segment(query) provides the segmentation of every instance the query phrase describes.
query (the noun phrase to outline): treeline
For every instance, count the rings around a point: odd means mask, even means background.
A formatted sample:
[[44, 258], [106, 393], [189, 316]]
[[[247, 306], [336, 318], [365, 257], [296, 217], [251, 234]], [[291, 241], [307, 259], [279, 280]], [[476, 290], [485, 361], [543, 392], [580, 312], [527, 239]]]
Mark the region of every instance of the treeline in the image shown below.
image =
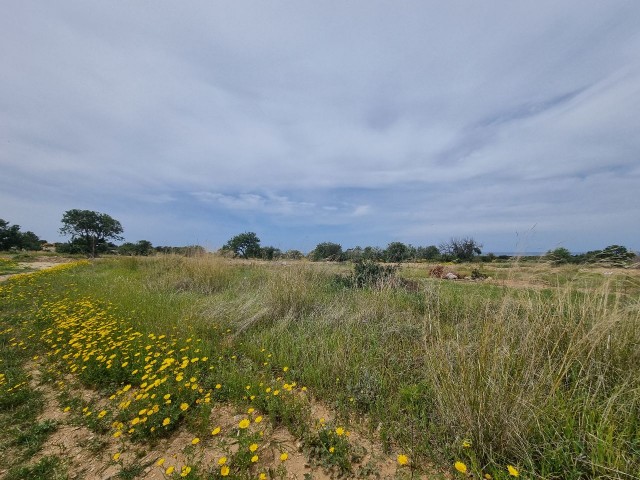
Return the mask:
[[42, 250], [43, 245], [47, 243], [45, 240], [41, 240], [36, 234], [30, 231], [22, 232], [19, 225], [11, 225], [6, 221], [0, 218], [0, 251], [21, 250], [26, 250], [37, 251]]
[[637, 260], [637, 254], [620, 245], [612, 245], [600, 250], [596, 250], [578, 254], [573, 254], [567, 249], [563, 247], [558, 248], [549, 251], [545, 254], [545, 258], [555, 264], [600, 264], [610, 266], [627, 266]]

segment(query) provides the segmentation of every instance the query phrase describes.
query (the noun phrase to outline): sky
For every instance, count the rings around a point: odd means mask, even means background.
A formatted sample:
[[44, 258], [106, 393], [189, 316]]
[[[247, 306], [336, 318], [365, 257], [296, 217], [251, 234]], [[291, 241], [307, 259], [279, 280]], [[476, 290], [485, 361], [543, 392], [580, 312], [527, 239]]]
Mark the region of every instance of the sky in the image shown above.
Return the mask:
[[382, 246], [394, 241], [435, 246], [454, 237], [473, 237], [488, 252], [535, 252], [564, 247], [579, 253], [617, 243], [640, 251], [640, 2], [635, 0], [495, 1], [358, 0], [324, 1], [161, 1], [11, 0], [3, 3], [0, 35], [0, 217], [51, 242], [65, 241], [58, 233], [63, 213], [70, 209], [96, 210], [121, 221], [127, 241], [149, 240], [155, 245], [202, 245], [214, 251], [239, 232], [255, 231], [264, 245], [308, 251], [329, 240], [344, 246]]

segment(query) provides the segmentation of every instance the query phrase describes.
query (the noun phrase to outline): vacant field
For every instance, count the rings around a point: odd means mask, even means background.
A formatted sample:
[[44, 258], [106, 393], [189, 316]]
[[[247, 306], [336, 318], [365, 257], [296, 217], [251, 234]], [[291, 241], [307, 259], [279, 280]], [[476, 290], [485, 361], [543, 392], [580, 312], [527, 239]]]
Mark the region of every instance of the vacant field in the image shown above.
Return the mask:
[[[355, 289], [348, 280], [352, 266], [301, 262], [241, 262], [210, 256], [191, 258], [167, 256], [78, 261], [0, 282], [0, 449], [3, 453], [0, 475], [7, 479], [122, 478], [419, 478], [558, 478], [640, 478], [640, 276], [637, 270], [561, 267], [532, 263], [493, 263], [479, 268], [488, 279], [451, 281], [429, 278], [430, 264], [404, 265], [396, 274], [404, 280]], [[447, 266], [461, 276], [470, 276], [477, 264]]]

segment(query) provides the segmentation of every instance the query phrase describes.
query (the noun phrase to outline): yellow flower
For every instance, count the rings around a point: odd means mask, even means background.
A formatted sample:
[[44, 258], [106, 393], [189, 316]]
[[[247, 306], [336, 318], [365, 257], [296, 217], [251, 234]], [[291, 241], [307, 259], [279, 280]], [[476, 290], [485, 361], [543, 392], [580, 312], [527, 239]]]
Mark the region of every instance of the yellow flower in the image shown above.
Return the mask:
[[249, 408], [247, 411], [248, 414], [250, 414], [254, 412], [256, 410], [253, 408]]
[[487, 474], [484, 474], [483, 478], [486, 480], [492, 480], [493, 478], [490, 474], [486, 473]]
[[113, 460], [117, 462], [120, 457], [121, 453], [119, 452], [118, 452], [113, 455]]
[[165, 472], [167, 475], [171, 475], [174, 472], [175, 468], [174, 466], [171, 466], [167, 468]]
[[261, 416], [257, 416], [254, 420], [255, 423], [260, 423], [263, 419], [263, 417]]
[[265, 473], [260, 473], [259, 478], [259, 480], [267, 480], [267, 477]]
[[464, 441], [463, 439], [462, 446], [464, 448], [470, 448], [472, 446], [472, 442], [470, 440], [466, 439]]
[[283, 371], [286, 372], [290, 369], [288, 368], [290, 367], [286, 366], [284, 368], [283, 366]]
[[200, 441], [201, 440], [197, 437], [195, 438], [191, 441], [192, 446], [193, 445], [195, 445], [199, 443]]
[[161, 457], [163, 458], [159, 458], [156, 463], [156, 466], [162, 466], [164, 464], [165, 460], [165, 458]]
[[186, 477], [190, 472], [191, 471], [191, 467], [187, 466], [183, 466], [182, 469], [180, 476], [182, 477]]
[[240, 421], [238, 425], [240, 429], [244, 429], [248, 428], [250, 424], [250, 420], [246, 419], [244, 419]]
[[258, 445], [255, 443], [254, 443], [249, 446], [249, 450], [252, 452], [254, 452], [258, 449]]
[[457, 471], [464, 474], [467, 473], [467, 467], [463, 462], [457, 461], [456, 463], [455, 461], [454, 467]]
[[70, 408], [72, 408], [68, 406], [66, 407], [65, 407], [63, 411], [66, 412], [70, 411]]
[[180, 408], [182, 411], [186, 411], [189, 407], [190, 406], [186, 403], [181, 403]]
[[221, 476], [228, 476], [230, 470], [228, 466], [224, 465], [223, 467], [222, 465], [220, 472]]
[[113, 435], [113, 438], [117, 438], [122, 435], [122, 431], [120, 430], [116, 431]]
[[222, 466], [223, 465], [227, 462], [227, 458], [225, 457], [221, 457], [218, 461], [218, 465]]
[[288, 458], [288, 453], [285, 452], [280, 455], [280, 460], [283, 462], [287, 460]]
[[402, 466], [407, 465], [409, 461], [408, 457], [407, 456], [403, 454], [399, 454], [397, 457], [397, 463]]
[[211, 434], [214, 435], [214, 436], [219, 434], [221, 430], [220, 426], [216, 427], [212, 430]]
[[256, 463], [257, 462], [259, 458], [258, 455], [255, 455], [251, 457], [251, 461], [252, 463]]
[[163, 420], [162, 425], [165, 426], [169, 424], [171, 420], [170, 419], [169, 417], [168, 417]]
[[510, 475], [515, 477], [519, 477], [519, 471], [513, 466], [508, 464], [507, 469]]
[[339, 436], [342, 436], [344, 433], [344, 429], [342, 427], [338, 427], [335, 429], [335, 433]]
[[329, 452], [332, 453], [336, 452], [335, 451], [335, 446], [334, 448], [333, 446], [329, 448]]
[[100, 413], [99, 411], [98, 418], [100, 418], [104, 417], [107, 413], [107, 411], [106, 410], [102, 410]]

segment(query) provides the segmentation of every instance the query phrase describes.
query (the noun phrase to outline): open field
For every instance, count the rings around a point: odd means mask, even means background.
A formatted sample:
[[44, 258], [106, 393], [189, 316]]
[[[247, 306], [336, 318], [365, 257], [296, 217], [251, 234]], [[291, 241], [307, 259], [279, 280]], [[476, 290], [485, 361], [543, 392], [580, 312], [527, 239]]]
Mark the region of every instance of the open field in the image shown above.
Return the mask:
[[640, 478], [640, 270], [548, 266], [530, 262], [450, 265], [446, 267], [465, 277], [478, 267], [489, 279], [451, 281], [429, 278], [430, 264], [406, 264], [397, 271], [402, 283], [354, 289], [345, 279], [353, 270], [350, 264], [233, 261], [213, 256], [191, 258], [164, 256], [78, 261], [31, 274], [14, 276], [0, 284], [0, 447], [3, 453], [0, 474], [5, 479], [124, 478], [392, 478], [483, 478], [507, 479], [517, 474], [523, 478]]

